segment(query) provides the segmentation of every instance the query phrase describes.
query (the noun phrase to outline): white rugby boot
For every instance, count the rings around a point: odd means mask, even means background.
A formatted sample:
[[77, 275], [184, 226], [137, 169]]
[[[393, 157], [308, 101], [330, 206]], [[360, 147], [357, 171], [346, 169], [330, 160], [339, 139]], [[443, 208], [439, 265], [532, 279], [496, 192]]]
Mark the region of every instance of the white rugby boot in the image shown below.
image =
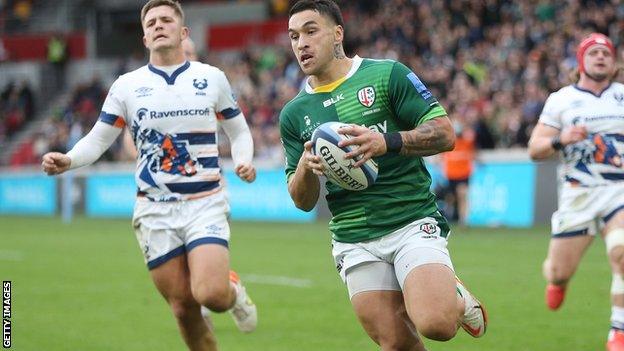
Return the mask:
[[229, 311], [233, 318], [235, 323], [240, 331], [245, 333], [249, 333], [255, 330], [257, 326], [257, 310], [256, 306], [249, 297], [244, 286], [243, 286], [237, 273], [233, 271], [230, 271], [230, 281], [234, 284], [236, 291], [236, 299], [234, 305]]
[[465, 313], [459, 318], [458, 323], [467, 333], [473, 337], [478, 338], [484, 335], [486, 331], [488, 319], [487, 312], [484, 306], [470, 293], [459, 279], [456, 277], [456, 283], [457, 293], [464, 299], [465, 305]]

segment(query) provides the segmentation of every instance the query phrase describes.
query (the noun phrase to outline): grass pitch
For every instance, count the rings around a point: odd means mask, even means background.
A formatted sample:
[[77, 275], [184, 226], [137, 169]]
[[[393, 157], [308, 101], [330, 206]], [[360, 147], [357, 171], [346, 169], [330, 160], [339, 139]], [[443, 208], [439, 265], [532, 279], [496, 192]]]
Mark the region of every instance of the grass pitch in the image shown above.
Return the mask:
[[[54, 218], [0, 217], [0, 279], [12, 281], [12, 304], [13, 349], [38, 351], [83, 350], [136, 350], [165, 351], [185, 349], [168, 308], [151, 283], [128, 220], [102, 220], [78, 218], [69, 226]], [[556, 313], [547, 311], [543, 301], [544, 282], [541, 276], [541, 264], [547, 250], [548, 232], [546, 227], [527, 230], [495, 229], [454, 229], [449, 246], [458, 275], [488, 307], [490, 318], [488, 333], [481, 339], [472, 339], [462, 331], [449, 343], [425, 341], [430, 351], [463, 350], [548, 351], [603, 350], [609, 324], [610, 308], [609, 298], [610, 274], [602, 242], [598, 239], [588, 251], [570, 287], [564, 307]], [[350, 307], [346, 290], [335, 271], [330, 253], [330, 242], [325, 223], [302, 224], [252, 223], [232, 223], [232, 266], [239, 272], [259, 310], [259, 329], [250, 335], [239, 334], [228, 314], [213, 316], [221, 350], [311, 351], [378, 350], [361, 329]]]

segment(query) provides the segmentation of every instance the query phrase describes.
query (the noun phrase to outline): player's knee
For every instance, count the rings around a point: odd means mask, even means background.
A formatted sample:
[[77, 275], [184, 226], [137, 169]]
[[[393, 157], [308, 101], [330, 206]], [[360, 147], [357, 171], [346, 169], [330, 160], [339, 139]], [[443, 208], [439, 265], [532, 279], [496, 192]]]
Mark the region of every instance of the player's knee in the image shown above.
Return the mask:
[[417, 330], [426, 338], [438, 341], [446, 341], [451, 339], [457, 334], [457, 321], [455, 317], [444, 316], [440, 315], [441, 316], [431, 316], [417, 325]]
[[624, 228], [617, 228], [608, 232], [605, 237], [605, 242], [608, 255], [610, 261], [613, 267], [619, 267], [620, 272], [624, 272]]
[[572, 274], [572, 270], [567, 266], [559, 264], [547, 258], [543, 265], [543, 270], [544, 276], [548, 282], [554, 284], [558, 285], [562, 285], [566, 284], [569, 280]]
[[193, 288], [192, 292], [195, 299], [199, 304], [204, 306], [215, 312], [222, 312], [227, 311], [231, 307], [232, 301], [231, 286], [228, 284], [222, 287], [214, 286], [208, 286], [206, 283]]

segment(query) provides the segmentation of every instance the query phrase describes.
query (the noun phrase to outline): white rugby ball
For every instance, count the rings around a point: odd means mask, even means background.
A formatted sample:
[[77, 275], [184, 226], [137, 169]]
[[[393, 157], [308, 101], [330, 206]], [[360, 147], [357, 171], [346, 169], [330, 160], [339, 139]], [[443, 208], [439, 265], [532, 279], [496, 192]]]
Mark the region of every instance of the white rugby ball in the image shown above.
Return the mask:
[[315, 129], [312, 135], [312, 150], [314, 154], [320, 156], [325, 169], [324, 174], [333, 183], [347, 190], [358, 191], [366, 189], [376, 181], [378, 170], [377, 165], [371, 158], [361, 166], [357, 168], [353, 166], [357, 159], [344, 159], [344, 155], [358, 146], [338, 147], [339, 141], [351, 138], [351, 136], [338, 133], [338, 129], [349, 126], [350, 125], [339, 122], [326, 122]]

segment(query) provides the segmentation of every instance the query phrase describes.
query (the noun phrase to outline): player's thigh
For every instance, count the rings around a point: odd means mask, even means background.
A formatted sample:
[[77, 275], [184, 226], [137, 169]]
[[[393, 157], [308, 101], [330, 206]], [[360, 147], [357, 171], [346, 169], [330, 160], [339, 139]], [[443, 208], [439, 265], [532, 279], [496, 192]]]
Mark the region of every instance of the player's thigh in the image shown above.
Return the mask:
[[157, 289], [169, 304], [175, 316], [179, 318], [185, 318], [194, 313], [199, 313], [199, 306], [192, 295], [190, 283], [190, 276], [185, 255], [179, 255], [150, 270], [150, 275]]
[[229, 247], [230, 229], [226, 214], [227, 206], [223, 194], [219, 193], [206, 198], [188, 202], [185, 211], [193, 214], [184, 227], [184, 241], [187, 254], [192, 290], [196, 296], [210, 297], [214, 295], [229, 294]]
[[394, 276], [393, 266], [385, 262], [367, 262], [351, 268], [346, 274], [346, 280], [351, 298], [351, 302], [356, 315], [364, 329], [371, 338], [384, 349], [405, 350], [421, 350], [422, 346], [410, 320], [407, 315], [399, 285]]
[[230, 284], [229, 281], [230, 264], [229, 251], [226, 247], [216, 244], [205, 244], [193, 248], [188, 254], [188, 264], [190, 272], [190, 281], [193, 293], [197, 295], [228, 294]]
[[607, 233], [612, 230], [624, 228], [624, 209], [621, 209], [618, 211], [605, 223], [604, 232]]
[[584, 253], [594, 239], [594, 235], [575, 235], [577, 236], [561, 237], [553, 236], [550, 241], [545, 266], [546, 275], [552, 275], [552, 280], [567, 279], [575, 272], [582, 258]]
[[417, 329], [426, 335], [430, 334], [447, 333], [453, 334], [459, 312], [457, 298], [455, 275], [453, 271], [448, 265], [436, 263], [420, 265], [412, 269], [405, 279], [403, 289], [404, 299], [407, 312]]

